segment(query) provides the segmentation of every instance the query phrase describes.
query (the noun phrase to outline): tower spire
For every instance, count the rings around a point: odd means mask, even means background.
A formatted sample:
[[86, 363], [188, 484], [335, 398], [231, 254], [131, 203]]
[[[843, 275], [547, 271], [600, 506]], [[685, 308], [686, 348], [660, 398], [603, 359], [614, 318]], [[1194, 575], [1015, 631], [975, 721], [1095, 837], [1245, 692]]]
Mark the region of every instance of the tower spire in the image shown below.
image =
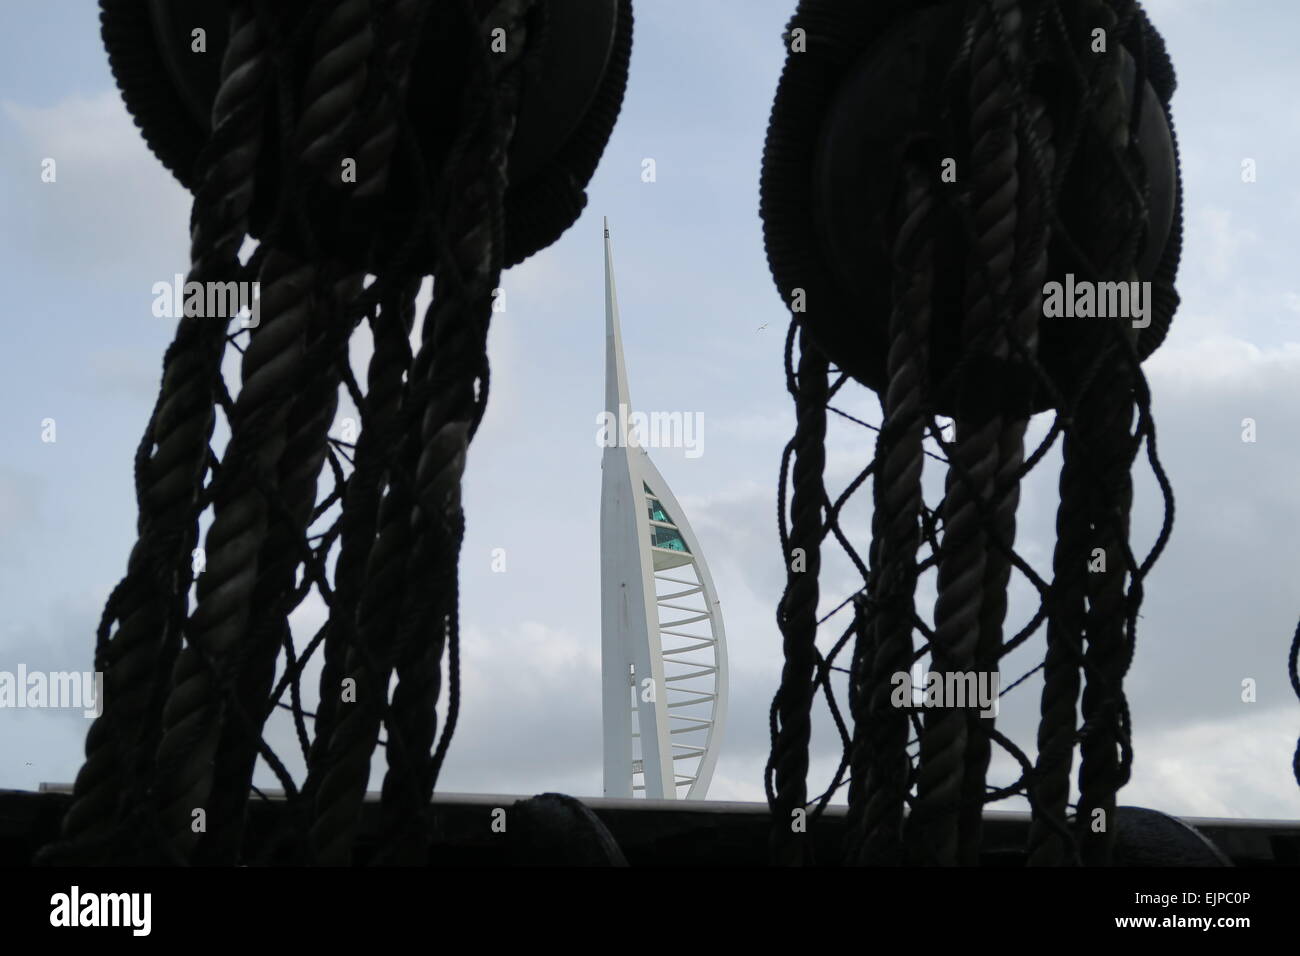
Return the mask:
[[607, 218], [604, 222], [605, 280], [606, 338], [606, 389], [605, 409], [615, 416], [615, 421], [620, 421], [620, 405], [624, 410], [625, 415], [630, 408], [630, 403], [621, 335], [615, 280], [612, 259], [612, 249]]

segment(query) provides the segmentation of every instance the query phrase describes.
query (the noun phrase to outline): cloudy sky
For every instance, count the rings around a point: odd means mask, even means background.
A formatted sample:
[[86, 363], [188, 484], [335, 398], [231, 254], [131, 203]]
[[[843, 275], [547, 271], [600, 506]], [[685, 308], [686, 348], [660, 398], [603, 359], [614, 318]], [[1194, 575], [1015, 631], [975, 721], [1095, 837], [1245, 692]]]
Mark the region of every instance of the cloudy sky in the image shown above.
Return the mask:
[[[594, 419], [603, 402], [602, 214], [611, 220], [632, 400], [639, 409], [703, 413], [703, 455], [660, 449], [654, 458], [690, 516], [711, 564], [726, 620], [732, 671], [729, 722], [710, 798], [761, 800], [767, 714], [782, 659], [773, 610], [784, 580], [776, 528], [775, 482], [780, 451], [794, 424], [780, 369], [785, 316], [767, 271], [756, 208], [760, 153], [792, 0], [639, 0], [629, 96], [581, 219], [556, 245], [505, 275], [508, 308], [492, 325], [492, 403], [472, 450], [466, 481], [468, 529], [461, 566], [465, 673], [461, 720], [440, 786], [447, 791], [600, 794], [599, 460]], [[1178, 500], [1174, 539], [1150, 578], [1128, 687], [1135, 731], [1136, 767], [1120, 801], [1191, 816], [1297, 817], [1300, 799], [1289, 771], [1300, 715], [1285, 678], [1285, 654], [1300, 608], [1300, 282], [1294, 267], [1294, 223], [1300, 219], [1299, 67], [1292, 49], [1300, 12], [1290, 0], [1157, 0], [1146, 5], [1168, 42], [1181, 82], [1173, 104], [1184, 156], [1187, 238], [1180, 282], [1183, 304], [1167, 342], [1148, 363], [1161, 451]], [[92, 0], [50, 0], [38, 5], [4, 3], [0, 56], [0, 278], [8, 302], [0, 331], [0, 608], [0, 671], [88, 669], [96, 619], [134, 540], [133, 452], [151, 407], [173, 322], [151, 315], [152, 285], [186, 269], [188, 197], [147, 151], [119, 100], [100, 45]], [[0, 788], [73, 779], [88, 721], [69, 711], [0, 710]], [[1031, 479], [1022, 501], [1020, 550], [1041, 573], [1049, 569], [1058, 456], [1048, 456]], [[830, 485], [841, 488], [871, 457], [871, 433], [836, 423], [828, 442]], [[1004, 700], [999, 726], [1031, 753], [1040, 684], [1032, 680]], [[1139, 470], [1134, 546], [1148, 548], [1161, 518], [1153, 480]], [[828, 780], [839, 755], [829, 721], [821, 717], [814, 742], [813, 792]], [[825, 611], [849, 594], [854, 580], [845, 561], [832, 561], [822, 580]], [[1006, 682], [1042, 657], [1041, 635], [1007, 661]], [[844, 522], [854, 540], [866, 546], [869, 494]], [[297, 633], [311, 634], [324, 612], [311, 601], [294, 616]], [[842, 406], [878, 422], [875, 400], [859, 389]], [[1023, 581], [1013, 592], [1012, 624], [1030, 613]], [[278, 724], [272, 741], [294, 766], [292, 734]], [[57, 160], [57, 182], [41, 182], [41, 161]], [[641, 182], [642, 159], [656, 160], [657, 182]], [[1257, 161], [1257, 182], [1240, 181], [1244, 158]], [[1257, 422], [1257, 442], [1242, 442], [1242, 419]], [[996, 762], [991, 783], [1007, 783], [1012, 768]], [[45, 418], [56, 420], [56, 442], [41, 441]], [[1258, 683], [1255, 703], [1241, 701], [1246, 678]], [[505, 548], [506, 571], [492, 571], [494, 548]]]

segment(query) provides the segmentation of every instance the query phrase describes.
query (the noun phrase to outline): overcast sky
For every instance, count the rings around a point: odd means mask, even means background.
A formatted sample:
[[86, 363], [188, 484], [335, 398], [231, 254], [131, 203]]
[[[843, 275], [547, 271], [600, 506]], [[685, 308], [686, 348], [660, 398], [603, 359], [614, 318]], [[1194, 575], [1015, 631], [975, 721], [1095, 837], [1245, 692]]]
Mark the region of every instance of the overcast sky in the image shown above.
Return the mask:
[[[464, 679], [461, 720], [439, 789], [455, 791], [597, 795], [601, 792], [598, 527], [601, 455], [594, 420], [603, 403], [602, 215], [610, 218], [633, 407], [703, 414], [703, 455], [657, 449], [653, 457], [690, 517], [712, 568], [727, 625], [732, 705], [710, 798], [761, 800], [769, 705], [782, 661], [774, 610], [784, 578], [775, 521], [777, 461], [794, 423], [780, 365], [786, 317], [767, 270], [756, 207], [761, 148], [793, 0], [639, 0], [630, 89], [582, 218], [557, 244], [504, 276], [509, 306], [491, 328], [492, 403], [471, 451], [464, 493], [469, 524], [461, 563]], [[1174, 538], [1149, 580], [1128, 688], [1137, 756], [1121, 801], [1190, 816], [1298, 817], [1300, 798], [1289, 768], [1300, 718], [1285, 677], [1286, 649], [1300, 611], [1300, 293], [1294, 224], [1300, 220], [1300, 68], [1293, 51], [1300, 13], [1290, 0], [1162, 0], [1146, 4], [1168, 43], [1180, 79], [1174, 105], [1184, 164], [1187, 235], [1179, 286], [1184, 301], [1166, 344], [1147, 362], [1161, 449], [1178, 500]], [[91, 667], [95, 624], [134, 539], [133, 453], [151, 407], [174, 322], [151, 315], [152, 285], [186, 269], [188, 197], [149, 153], [120, 102], [101, 48], [93, 0], [9, 1], [0, 32], [0, 272], [7, 313], [0, 325], [0, 428], [0, 670], [82, 670]], [[73, 712], [0, 710], [0, 788], [74, 779], [88, 722]], [[1043, 575], [1049, 571], [1059, 455], [1039, 465], [1022, 498], [1019, 550]], [[836, 423], [828, 440], [829, 484], [841, 488], [872, 456], [872, 434]], [[1004, 700], [999, 727], [1032, 754], [1040, 682], [1032, 680]], [[1149, 548], [1161, 517], [1149, 471], [1138, 469], [1134, 546]], [[823, 712], [814, 738], [813, 793], [830, 778], [838, 744]], [[838, 559], [823, 574], [824, 611], [852, 591], [852, 569]], [[844, 524], [865, 553], [871, 496], [865, 488]], [[1007, 660], [1005, 683], [1042, 658], [1042, 634]], [[311, 635], [325, 610], [312, 600], [295, 615], [295, 633]], [[841, 404], [878, 422], [873, 397], [860, 389]], [[1023, 581], [1013, 589], [1012, 626], [1030, 613]], [[279, 724], [272, 741], [294, 767], [294, 738]], [[57, 159], [57, 183], [41, 183], [41, 159]], [[1241, 182], [1242, 159], [1256, 160], [1258, 182]], [[657, 182], [641, 182], [642, 159], [656, 160]], [[989, 782], [1003, 785], [1015, 775], [997, 761]], [[57, 442], [41, 442], [44, 418], [56, 419]], [[1241, 441], [1245, 417], [1257, 421], [1257, 442]], [[506, 572], [492, 572], [492, 549], [505, 548]], [[1245, 678], [1257, 681], [1257, 701], [1240, 700]]]

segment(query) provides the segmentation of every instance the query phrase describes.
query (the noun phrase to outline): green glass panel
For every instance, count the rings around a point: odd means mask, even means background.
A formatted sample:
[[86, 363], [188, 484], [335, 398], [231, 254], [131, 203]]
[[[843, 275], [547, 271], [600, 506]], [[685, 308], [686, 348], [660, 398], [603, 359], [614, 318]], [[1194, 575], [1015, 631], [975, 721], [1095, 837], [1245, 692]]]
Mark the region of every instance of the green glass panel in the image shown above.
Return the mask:
[[676, 528], [669, 528], [651, 525], [652, 543], [654, 547], [689, 553], [681, 534]]
[[664, 522], [670, 524], [675, 524], [669, 516], [661, 503], [656, 499], [652, 497], [647, 499], [648, 513], [650, 520]]

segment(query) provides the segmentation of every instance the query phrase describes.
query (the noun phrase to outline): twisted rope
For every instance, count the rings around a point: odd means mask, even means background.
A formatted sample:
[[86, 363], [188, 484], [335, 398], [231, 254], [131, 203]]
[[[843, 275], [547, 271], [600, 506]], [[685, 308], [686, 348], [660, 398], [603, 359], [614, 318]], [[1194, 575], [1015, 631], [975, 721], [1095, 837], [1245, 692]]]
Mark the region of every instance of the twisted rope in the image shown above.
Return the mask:
[[360, 178], [352, 197], [359, 203], [368, 202], [384, 194], [387, 188], [393, 155], [400, 133], [398, 112], [405, 100], [410, 77], [411, 60], [429, 12], [429, 4], [416, 0], [390, 0], [384, 12], [380, 62], [384, 81], [379, 87], [377, 101], [365, 118], [365, 134], [356, 156]]
[[1071, 841], [1062, 839], [1070, 786], [1070, 774], [1076, 730], [1076, 710], [1079, 691], [1089, 534], [1086, 512], [1074, 504], [1085, 499], [1088, 477], [1073, 435], [1067, 433], [1063, 448], [1063, 464], [1059, 483], [1060, 505], [1057, 512], [1050, 616], [1047, 627], [1043, 685], [1037, 741], [1038, 751], [1033, 791], [1035, 808], [1029, 836], [1029, 865], [1059, 865], [1078, 854]]
[[258, 578], [259, 553], [268, 528], [270, 505], [260, 485], [276, 486], [275, 472], [286, 445], [291, 387], [302, 371], [315, 267], [277, 250], [267, 256], [259, 277], [262, 290], [262, 322], [255, 328], [242, 362], [242, 386], [233, 411], [232, 434], [214, 504], [214, 520], [206, 538], [207, 570], [198, 578], [197, 605], [186, 627], [187, 643], [177, 661], [171, 693], [163, 712], [163, 735], [158, 748], [155, 797], [162, 826], [173, 851], [187, 857], [200, 835], [195, 832], [193, 814], [207, 805], [224, 704], [219, 696], [233, 678], [234, 657], [248, 620], [251, 597]]
[[304, 104], [296, 131], [298, 150], [303, 165], [308, 168], [334, 167], [329, 171], [332, 177], [342, 154], [341, 141], [345, 132], [355, 120], [357, 107], [367, 86], [369, 60], [374, 46], [374, 35], [370, 0], [337, 0], [317, 31], [313, 47], [312, 62], [302, 95]]
[[784, 640], [785, 661], [780, 684], [770, 711], [772, 747], [765, 773], [765, 785], [773, 819], [770, 846], [773, 861], [788, 866], [805, 860], [805, 842], [793, 828], [795, 810], [803, 810], [807, 801], [808, 750], [811, 733], [810, 709], [812, 700], [823, 525], [825, 451], [827, 383], [827, 363], [805, 332], [800, 332], [794, 458], [790, 532], [787, 539], [783, 509], [780, 518], [787, 583], [777, 611], [777, 621]]
[[[1017, 35], [1021, 25], [1020, 12], [1013, 0], [996, 0], [985, 5], [984, 17], [989, 26], [978, 36], [972, 56], [976, 65], [971, 97], [975, 104], [971, 124], [977, 132], [971, 160], [988, 154], [990, 161], [979, 165], [981, 171], [1014, 162], [1017, 171], [1009, 184], [1014, 190], [1014, 239], [997, 235], [1003, 223], [994, 224], [987, 206], [975, 214], [981, 238], [974, 251], [975, 264], [1002, 327], [996, 334], [995, 356], [1001, 358], [1010, 353], [1033, 355], [1037, 349], [1042, 287], [1047, 265], [1046, 190], [1050, 171], [1042, 168], [1043, 146], [1021, 153], [1021, 144], [1036, 132], [1033, 122], [1022, 128], [1002, 111], [1023, 105], [1018, 76], [1023, 66]], [[998, 673], [1011, 572], [1010, 551], [1014, 542], [1027, 417], [1001, 417], [989, 526], [991, 543], [985, 571], [973, 670], [980, 675]], [[963, 771], [959, 858], [965, 865], [978, 865], [987, 771], [991, 754], [990, 733], [996, 716], [982, 716], [974, 706], [967, 711], [968, 743]], [[999, 188], [977, 173], [976, 196]], [[984, 307], [973, 302], [972, 314]], [[981, 228], [981, 214], [986, 217], [987, 228]]]
[[873, 541], [881, 570], [872, 590], [876, 597], [870, 650], [859, 654], [854, 678], [854, 734], [851, 763], [853, 780], [864, 784], [860, 794], [851, 786], [849, 804], [850, 826], [847, 854], [864, 864], [889, 865], [902, 862], [902, 809], [909, 785], [908, 710], [892, 706], [892, 677], [910, 670], [913, 651], [912, 638], [922, 502], [923, 439], [926, 420], [928, 345], [930, 330], [934, 203], [927, 181], [915, 167], [905, 169], [902, 202], [905, 213], [894, 244], [895, 307], [890, 324], [891, 343], [887, 363], [889, 377], [876, 456], [881, 468], [876, 472]]
[[1081, 830], [1083, 862], [1090, 865], [1108, 865], [1115, 838], [1115, 794], [1128, 777], [1121, 765], [1120, 747], [1128, 744], [1127, 711], [1121, 684], [1130, 659], [1124, 631], [1125, 580], [1130, 568], [1126, 545], [1132, 496], [1130, 467], [1138, 446], [1128, 433], [1134, 411], [1126, 366], [1117, 363], [1098, 377], [1097, 400], [1080, 412], [1080, 423], [1099, 473], [1089, 492], [1089, 512], [1093, 528], [1089, 553], [1105, 556], [1105, 570], [1090, 569], [1085, 582], [1089, 605], [1085, 624], [1087, 677], [1083, 693], [1078, 815]]
[[[72, 845], [110, 833], [144, 804], [144, 782], [149, 776], [166, 672], [178, 648], [190, 579], [176, 569], [186, 567], [197, 536], [197, 505], [208, 461], [215, 397], [213, 386], [224, 347], [226, 324], [207, 317], [181, 317], [176, 335], [166, 354], [160, 396], [136, 456], [136, 482], [139, 507], [138, 536], [125, 576], [110, 596], [99, 628], [95, 667], [105, 673], [105, 707], [86, 739], [86, 761], [77, 776], [71, 806], [63, 822], [63, 839]], [[227, 281], [240, 278], [237, 255], [243, 240], [253, 196], [253, 171], [261, 151], [269, 57], [265, 40], [247, 1], [234, 5], [219, 91], [213, 106], [211, 138], [202, 155], [193, 215], [189, 282]]]
[[[309, 768], [320, 766], [329, 747], [342, 700], [342, 687], [349, 648], [355, 647], [357, 636], [357, 614], [367, 562], [375, 536], [383, 485], [389, 478], [388, 452], [401, 436], [401, 414], [405, 391], [403, 377], [411, 361], [410, 334], [414, 319], [417, 282], [395, 289], [381, 303], [371, 323], [375, 345], [368, 369], [366, 398], [359, 408], [362, 420], [356, 448], [355, 467], [344, 494], [340, 552], [336, 569], [335, 599], [326, 626], [319, 706], [314, 726], [316, 734], [308, 758]], [[313, 799], [319, 777], [310, 774], [304, 788], [304, 798]]]
[[[325, 268], [311, 293], [315, 306], [309, 316], [311, 345], [289, 414], [290, 436], [283, 449], [278, 488], [269, 491], [278, 498], [284, 519], [273, 527], [261, 553], [254, 613], [240, 642], [243, 648], [236, 700], [266, 701], [271, 689], [277, 655], [282, 645], [293, 652], [287, 615], [302, 597], [293, 595], [298, 569], [311, 556], [302, 552], [300, 543], [313, 516], [320, 472], [324, 464], [350, 339], [365, 306], [358, 300], [363, 276], [339, 274], [337, 268]], [[282, 208], [286, 212], [302, 202], [296, 192], [313, 169], [338, 182], [338, 163], [346, 148], [344, 134], [356, 125], [374, 46], [370, 4], [364, 0], [338, 0], [316, 26], [311, 65], [304, 83], [301, 114], [291, 136], [285, 129], [286, 180], [295, 185], [282, 193]], [[231, 863], [240, 855], [243, 814], [257, 753], [256, 740], [273, 704], [267, 702], [255, 714], [255, 728], [227, 722], [216, 758], [218, 771], [211, 801], [205, 861]], [[310, 250], [316, 246], [311, 233], [299, 238]], [[302, 229], [301, 218], [285, 225]]]
[[[235, 686], [236, 700], [268, 702], [280, 648], [292, 646], [288, 616], [306, 594], [294, 588], [300, 567], [312, 556], [302, 550], [302, 540], [313, 517], [320, 474], [327, 457], [329, 432], [337, 407], [341, 364], [347, 361], [346, 346], [355, 325], [342, 309], [361, 289], [361, 275], [347, 274], [329, 280], [329, 269], [315, 288], [302, 376], [293, 386], [294, 397], [287, 416], [287, 438], [281, 455], [276, 488], [279, 500], [257, 563], [258, 578], [245, 631], [240, 637], [241, 655]], [[214, 779], [208, 810], [208, 832], [201, 847], [203, 862], [232, 864], [238, 859], [242, 842], [243, 818], [263, 724], [272, 708], [267, 702], [252, 714], [251, 728], [240, 721], [226, 722], [216, 756]]]
[[358, 651], [348, 657], [348, 674], [356, 681], [357, 703], [344, 709], [333, 732], [315, 792], [312, 838], [315, 859], [328, 864], [348, 861], [369, 760], [386, 706], [388, 675], [396, 669], [398, 680], [387, 721], [389, 768], [381, 795], [386, 840], [380, 857], [396, 863], [419, 860], [427, 836], [420, 828], [456, 709], [450, 707], [442, 744], [432, 756], [441, 656], [447, 643], [453, 647], [453, 682], [457, 633], [455, 572], [463, 526], [459, 500], [459, 481], [472, 428], [482, 413], [475, 394], [476, 377], [485, 367], [487, 322], [501, 266], [501, 206], [505, 185], [505, 152], [512, 134], [520, 59], [525, 47], [524, 19], [531, 3], [511, 0], [499, 4], [482, 22], [468, 7], [459, 12], [484, 52], [491, 28], [506, 27], [508, 55], [481, 59], [462, 106], [460, 131], [445, 163], [434, 205], [440, 252], [434, 299], [424, 321], [423, 342], [411, 368], [408, 419], [418, 430], [408, 429], [397, 470], [379, 509], [377, 535], [367, 565], [367, 583], [358, 603]]
[[[403, 260], [421, 234], [422, 224], [413, 219], [402, 249], [379, 274], [370, 290], [378, 309], [369, 316], [374, 348], [368, 370], [366, 395], [358, 404], [361, 421], [353, 472], [345, 489], [340, 551], [336, 571], [337, 590], [323, 634], [324, 658], [320, 682], [320, 703], [315, 722], [316, 734], [308, 755], [309, 774], [303, 789], [306, 800], [313, 801], [321, 776], [313, 770], [325, 764], [340, 707], [349, 652], [358, 654], [358, 614], [366, 570], [376, 536], [382, 490], [393, 476], [390, 449], [398, 445], [402, 433], [407, 374], [412, 360], [410, 339], [420, 278], [403, 272]], [[366, 115], [364, 140], [358, 149], [359, 180], [351, 198], [359, 206], [383, 195], [388, 182], [392, 158], [400, 136], [399, 105], [404, 102], [415, 44], [430, 8], [417, 0], [391, 0], [384, 12], [380, 58], [383, 71], [375, 105]], [[418, 202], [427, 208], [427, 191]]]
[[[466, 22], [479, 28], [482, 82], [469, 85], [462, 113], [463, 133], [459, 149], [453, 148], [435, 207], [446, 247], [440, 262], [421, 347], [413, 365], [414, 391], [423, 406], [419, 432], [420, 449], [412, 497], [412, 537], [396, 647], [397, 686], [391, 703], [390, 740], [397, 730], [407, 751], [403, 760], [389, 747], [389, 767], [381, 794], [381, 811], [388, 840], [380, 853], [395, 862], [420, 862], [427, 839], [426, 810], [455, 721], [458, 704], [458, 560], [465, 525], [459, 489], [470, 440], [486, 403], [486, 337], [504, 258], [503, 207], [507, 182], [506, 155], [514, 130], [525, 54], [530, 42], [525, 22], [533, 0], [501, 0], [480, 26], [467, 6]], [[451, 692], [443, 734], [433, 754], [443, 648], [451, 649]], [[489, 33], [504, 28], [506, 52], [488, 54]]]
[[[1135, 405], [1125, 330], [1116, 328], [1099, 349], [1102, 363], [1077, 422], [1090, 474], [1085, 501], [1091, 532], [1089, 556], [1101, 555], [1105, 569], [1091, 566], [1084, 582], [1088, 603], [1084, 626], [1084, 685], [1081, 708], [1078, 826], [1082, 862], [1091, 865], [1108, 865], [1114, 845], [1116, 793], [1127, 779], [1130, 748], [1127, 706], [1121, 685], [1133, 654], [1125, 624], [1135, 600], [1126, 593], [1126, 579], [1138, 569], [1127, 544], [1132, 496], [1131, 468], [1141, 437], [1130, 433]], [[1109, 233], [1119, 238], [1105, 256], [1106, 273], [1132, 279], [1146, 216], [1146, 182], [1131, 182], [1129, 168], [1142, 176], [1131, 122], [1139, 107], [1142, 91], [1139, 85], [1132, 106], [1127, 107], [1122, 92], [1117, 55], [1102, 59], [1098, 88], [1101, 93], [1095, 120], [1098, 139], [1110, 150], [1117, 180], [1128, 185], [1132, 206], [1118, 205], [1108, 212], [1113, 226]], [[1132, 4], [1117, 3], [1114, 33], [1122, 37], [1136, 22]]]
[[[932, 650], [935, 672], [967, 674], [996, 666], [1010, 567], [989, 542], [991, 538], [1010, 543], [1014, 535], [1015, 485], [995, 495], [996, 481], [1019, 471], [1025, 422], [1006, 423], [1001, 415], [975, 413], [975, 397], [968, 395], [965, 415], [959, 405], [954, 466], [949, 477]], [[1018, 144], [1013, 125], [1011, 84], [999, 54], [999, 34], [1014, 34], [1020, 27], [1020, 12], [1016, 0], [994, 0], [975, 9], [971, 72], [972, 181], [970, 192], [976, 240], [969, 262], [963, 333], [964, 345], [971, 352], [999, 361], [1009, 353], [1006, 309], [1010, 303], [1019, 193]], [[970, 724], [979, 717], [956, 709], [949, 706], [926, 713], [918, 778], [913, 845], [915, 855], [947, 866], [958, 862], [959, 816], [977, 828], [988, 756], [986, 739]], [[975, 801], [975, 816], [958, 814], [959, 803]], [[981, 503], [991, 511], [991, 517], [981, 521]], [[968, 854], [973, 841], [968, 836], [961, 845]]]

